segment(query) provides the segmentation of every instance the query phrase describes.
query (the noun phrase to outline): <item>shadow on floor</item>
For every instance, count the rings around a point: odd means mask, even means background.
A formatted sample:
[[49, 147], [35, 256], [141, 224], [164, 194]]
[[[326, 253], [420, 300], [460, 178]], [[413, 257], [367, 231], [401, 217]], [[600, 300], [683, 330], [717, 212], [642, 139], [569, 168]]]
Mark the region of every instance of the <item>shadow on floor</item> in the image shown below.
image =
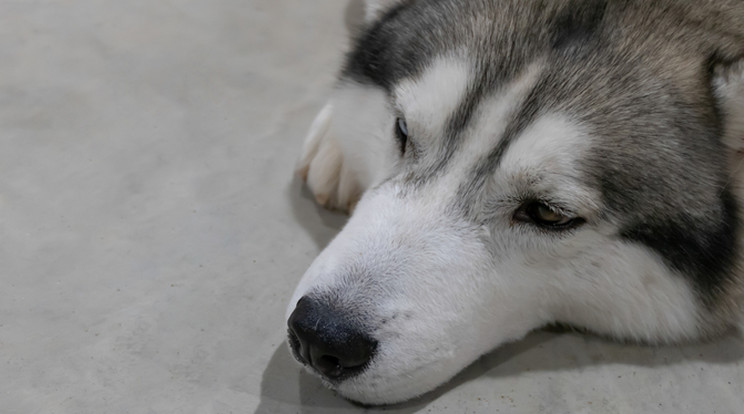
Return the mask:
[[374, 412], [381, 411], [404, 414], [417, 412], [434, 400], [449, 391], [488, 372], [492, 368], [526, 350], [537, 346], [550, 339], [550, 334], [538, 332], [517, 343], [504, 346], [482, 358], [467, 368], [443, 386], [421, 397], [406, 403], [384, 407], [362, 407], [343, 399], [324, 386], [320, 380], [305, 372], [293, 358], [285, 343], [277, 348], [264, 372], [261, 387], [261, 402], [254, 414], [296, 412], [305, 414], [341, 411]]
[[342, 228], [349, 218], [347, 214], [339, 212], [330, 211], [316, 204], [310, 191], [307, 187], [296, 174], [290, 183], [287, 187], [287, 193], [294, 217], [297, 222], [313, 239], [319, 249], [325, 248], [333, 238]]
[[409, 402], [385, 407], [362, 407], [346, 401], [324, 386], [321, 381], [302, 370], [292, 357], [285, 343], [278, 347], [264, 372], [261, 387], [261, 402], [255, 414], [294, 412], [306, 414], [314, 413], [353, 412], [386, 412], [404, 414], [418, 412], [439, 397], [460, 386], [481, 376], [501, 377], [516, 376], [526, 371], [543, 371], [558, 372], [568, 370], [579, 370], [592, 365], [627, 365], [647, 368], [672, 365], [688, 361], [699, 361], [711, 364], [730, 364], [744, 359], [744, 339], [736, 334], [731, 334], [710, 342], [673, 346], [651, 346], [617, 343], [589, 334], [570, 332], [559, 333], [540, 330], [532, 333], [520, 341], [504, 345], [480, 358], [457, 375], [452, 380], [435, 390]]
[[354, 406], [345, 400], [337, 396], [317, 379], [301, 369], [299, 365], [293, 358], [284, 342], [276, 350], [263, 374], [261, 386], [261, 403], [254, 413], [258, 414], [273, 413], [326, 413], [345, 408], [352, 410]]

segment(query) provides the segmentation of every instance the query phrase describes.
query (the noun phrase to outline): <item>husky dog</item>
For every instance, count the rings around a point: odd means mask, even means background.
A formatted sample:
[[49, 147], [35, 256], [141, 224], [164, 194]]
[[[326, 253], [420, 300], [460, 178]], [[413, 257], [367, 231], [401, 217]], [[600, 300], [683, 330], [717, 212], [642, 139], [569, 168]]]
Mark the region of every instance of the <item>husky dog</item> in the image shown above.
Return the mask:
[[616, 338], [655, 344], [706, 338], [740, 326], [744, 300], [743, 218], [744, 146], [744, 1], [730, 0], [366, 0], [365, 22], [345, 61], [331, 99], [313, 123], [303, 149], [299, 168], [319, 204], [330, 208], [355, 209], [347, 225], [313, 263], [300, 282], [288, 308], [289, 343], [295, 357], [345, 398], [368, 404], [398, 403], [436, 388], [487, 351], [549, 323], [561, 322]]

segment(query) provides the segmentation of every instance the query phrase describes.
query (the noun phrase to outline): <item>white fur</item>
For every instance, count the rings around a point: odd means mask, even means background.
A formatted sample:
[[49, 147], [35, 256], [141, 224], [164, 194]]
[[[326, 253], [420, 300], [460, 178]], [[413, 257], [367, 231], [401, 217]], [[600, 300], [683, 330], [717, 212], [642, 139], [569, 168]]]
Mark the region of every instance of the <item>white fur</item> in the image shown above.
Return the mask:
[[586, 219], [593, 219], [598, 209], [597, 201], [600, 197], [599, 191], [579, 185], [581, 178], [576, 168], [577, 161], [583, 156], [591, 138], [580, 125], [566, 117], [555, 114], [547, 114], [534, 121], [515, 141], [506, 153], [500, 167], [499, 180], [493, 180], [499, 187], [498, 192], [516, 191], [516, 186], [525, 186], [527, 180], [534, 190], [550, 195], [554, 200], [573, 207], [573, 213]]
[[374, 334], [380, 343], [377, 355], [368, 370], [351, 380], [342, 383], [337, 390], [343, 395], [362, 402], [381, 403], [400, 401], [419, 394], [441, 384], [470, 362], [500, 342], [518, 338], [529, 329], [545, 321], [529, 309], [535, 304], [521, 299], [534, 296], [529, 291], [535, 287], [518, 279], [493, 277], [499, 270], [489, 263], [487, 249], [479, 240], [483, 230], [445, 217], [445, 203], [436, 203], [429, 194], [417, 199], [400, 199], [393, 183], [388, 183], [365, 195], [345, 229], [314, 262], [298, 286], [292, 304], [313, 288], [332, 288], [346, 309], [370, 314], [376, 323], [385, 318], [390, 322], [378, 326]]
[[381, 16], [383, 13], [402, 1], [404, 0], [365, 0], [365, 21], [368, 23], [372, 22]]
[[468, 134], [468, 140], [463, 144], [467, 147], [460, 153], [458, 158], [467, 165], [473, 163], [473, 154], [486, 154], [495, 146], [494, 138], [502, 135], [506, 127], [506, 122], [520, 108], [531, 89], [535, 84], [544, 68], [544, 62], [538, 60], [530, 65], [516, 78], [502, 86], [499, 92], [488, 99], [477, 108], [472, 125]]
[[[695, 298], [684, 277], [674, 274], [657, 255], [639, 246], [622, 242], [607, 234], [613, 234], [612, 223], [593, 229], [580, 229], [573, 235], [561, 240], [535, 238], [531, 242], [539, 248], [522, 247], [520, 252], [525, 262], [513, 271], [526, 277], [532, 277], [548, 290], [542, 304], [547, 307], [552, 320], [565, 321], [603, 333], [619, 337], [654, 342], [695, 337], [697, 333], [698, 316]], [[584, 186], [576, 166], [585, 153], [591, 138], [580, 125], [568, 118], [557, 114], [547, 114], [538, 119], [524, 131], [507, 152], [497, 173], [498, 193], [515, 192], [514, 187], [525, 186], [524, 180], [528, 180], [532, 189], [544, 194], [570, 212], [587, 220], [591, 224], [596, 224], [601, 201], [599, 190]]]
[[[332, 114], [323, 111], [307, 140], [302, 166], [309, 165], [308, 182], [317, 166], [321, 182], [343, 182], [331, 173], [351, 174], [357, 192], [368, 188], [347, 226], [316, 259], [299, 283], [287, 311], [288, 317], [301, 297], [315, 290], [333, 291], [341, 307], [367, 318], [374, 327], [373, 335], [380, 345], [367, 371], [336, 386], [341, 395], [365, 403], [394, 403], [422, 394], [445, 382], [473, 360], [504, 342], [515, 340], [545, 323], [556, 321], [571, 323], [606, 334], [652, 342], [660, 342], [697, 337], [701, 318], [689, 283], [673, 271], [651, 250], [617, 239], [612, 219], [597, 220], [602, 201], [597, 189], [587, 188], [575, 167], [593, 139], [581, 125], [564, 113], [543, 114], [511, 144], [476, 208], [487, 225], [476, 225], [459, 219], [448, 209], [468, 174], [505, 128], [504, 124], [529, 91], [540, 70], [539, 62], [476, 109], [475, 116], [462, 139], [461, 151], [442, 175], [431, 179], [423, 188], [412, 189], [395, 177], [398, 154], [393, 133], [394, 118], [404, 113], [414, 138], [426, 149], [427, 140], [434, 142], [468, 86], [469, 63], [448, 57], [437, 59], [418, 79], [408, 81], [395, 90], [393, 104], [378, 90], [351, 83], [341, 85], [332, 99]], [[568, 233], [553, 233], [511, 220], [522, 191], [536, 192], [560, 204], [562, 209], [585, 218], [588, 224]], [[734, 111], [744, 108], [739, 91], [728, 98]], [[321, 164], [339, 161], [335, 151], [340, 151], [341, 167]], [[742, 126], [734, 119], [730, 128], [735, 132]]]
[[342, 173], [342, 155], [338, 146], [338, 142], [330, 133], [330, 125], [333, 113], [333, 106], [329, 103], [319, 113], [312, 124], [304, 142], [301, 157], [297, 167], [298, 172], [307, 182], [319, 205], [330, 206], [329, 201], [333, 202], [332, 195], [337, 191]]
[[717, 68], [716, 75], [713, 81], [716, 94], [721, 102], [721, 111], [727, 122], [725, 126], [724, 142], [732, 149], [740, 152], [744, 151], [744, 59], [731, 65]]
[[468, 81], [472, 78], [470, 66], [466, 60], [449, 55], [436, 58], [431, 62], [420, 77], [404, 80], [394, 89], [395, 100], [401, 115], [406, 118], [410, 135], [416, 137], [416, 142], [421, 145], [439, 138], [449, 117], [456, 111], [468, 87]]
[[[297, 169], [300, 175], [306, 180], [318, 203], [329, 208], [349, 211], [353, 208], [364, 190], [382, 178], [382, 174], [387, 170], [396, 150], [389, 136], [395, 118], [390, 112], [385, 95], [378, 89], [351, 83], [339, 86], [329, 103], [320, 111], [312, 125], [303, 145], [303, 149]], [[364, 116], [359, 116], [359, 108], [365, 108]]]

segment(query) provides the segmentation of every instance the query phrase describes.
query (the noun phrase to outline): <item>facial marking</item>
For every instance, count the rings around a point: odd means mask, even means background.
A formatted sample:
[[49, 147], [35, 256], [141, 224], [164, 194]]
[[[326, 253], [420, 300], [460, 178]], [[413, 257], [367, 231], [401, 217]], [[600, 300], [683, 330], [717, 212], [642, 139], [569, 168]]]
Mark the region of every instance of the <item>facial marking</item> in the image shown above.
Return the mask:
[[[459, 186], [457, 198], [461, 200], [461, 208], [467, 211], [473, 196], [484, 183], [487, 176], [492, 173], [495, 166], [491, 164], [490, 155], [497, 148], [504, 146], [503, 140], [511, 138], [507, 136], [511, 125], [520, 122], [519, 118], [523, 113], [522, 109], [532, 90], [539, 80], [544, 67], [543, 60], [537, 60], [528, 66], [517, 76], [497, 89], [495, 93], [490, 96], [483, 98], [481, 103], [477, 105], [469, 124], [461, 134], [460, 139], [464, 140], [455, 155], [448, 176], [453, 186]], [[469, 177], [463, 182], [463, 176]]]
[[447, 121], [456, 110], [464, 97], [468, 88], [468, 81], [471, 76], [471, 68], [469, 63], [463, 59], [448, 55], [434, 59], [423, 72], [422, 76], [402, 81], [395, 89], [393, 94], [399, 110], [406, 120], [412, 136], [422, 139], [441, 136], [445, 128]]
[[506, 129], [536, 83], [543, 69], [543, 65], [540, 60], [529, 65], [516, 77], [497, 89], [496, 93], [484, 99], [476, 109], [467, 132], [468, 137], [460, 152], [461, 156], [465, 161], [472, 160], [472, 154], [484, 154], [491, 150], [496, 142], [501, 139]]
[[591, 137], [578, 123], [561, 114], [552, 113], [541, 116], [526, 128], [514, 141], [506, 151], [495, 174], [501, 179], [495, 180], [496, 185], [508, 182], [514, 188], [508, 189], [502, 187], [501, 191], [521, 192], [528, 187], [530, 192], [549, 195], [553, 201], [557, 201], [569, 206], [584, 217], [597, 211], [598, 207], [595, 200], [599, 200], [599, 194], [586, 185], [582, 185], [585, 179], [576, 165], [591, 144]]

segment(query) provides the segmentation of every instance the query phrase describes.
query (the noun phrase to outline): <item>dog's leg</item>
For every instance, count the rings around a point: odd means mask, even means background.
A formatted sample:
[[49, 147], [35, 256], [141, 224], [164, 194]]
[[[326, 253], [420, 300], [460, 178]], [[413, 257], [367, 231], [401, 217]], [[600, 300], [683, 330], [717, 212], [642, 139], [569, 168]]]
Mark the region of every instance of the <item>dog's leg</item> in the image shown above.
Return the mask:
[[350, 211], [359, 196], [358, 185], [352, 174], [344, 164], [344, 159], [338, 139], [333, 135], [332, 120], [334, 109], [330, 102], [319, 113], [312, 124], [305, 139], [297, 170], [312, 192], [317, 203], [328, 208]]
[[335, 90], [329, 103], [321, 110], [312, 124], [306, 137], [297, 169], [299, 174], [307, 184], [319, 204], [327, 208], [351, 212], [364, 191], [384, 178], [395, 161], [396, 147], [392, 134], [395, 117], [390, 112], [386, 94], [380, 89], [346, 81], [340, 83]]

